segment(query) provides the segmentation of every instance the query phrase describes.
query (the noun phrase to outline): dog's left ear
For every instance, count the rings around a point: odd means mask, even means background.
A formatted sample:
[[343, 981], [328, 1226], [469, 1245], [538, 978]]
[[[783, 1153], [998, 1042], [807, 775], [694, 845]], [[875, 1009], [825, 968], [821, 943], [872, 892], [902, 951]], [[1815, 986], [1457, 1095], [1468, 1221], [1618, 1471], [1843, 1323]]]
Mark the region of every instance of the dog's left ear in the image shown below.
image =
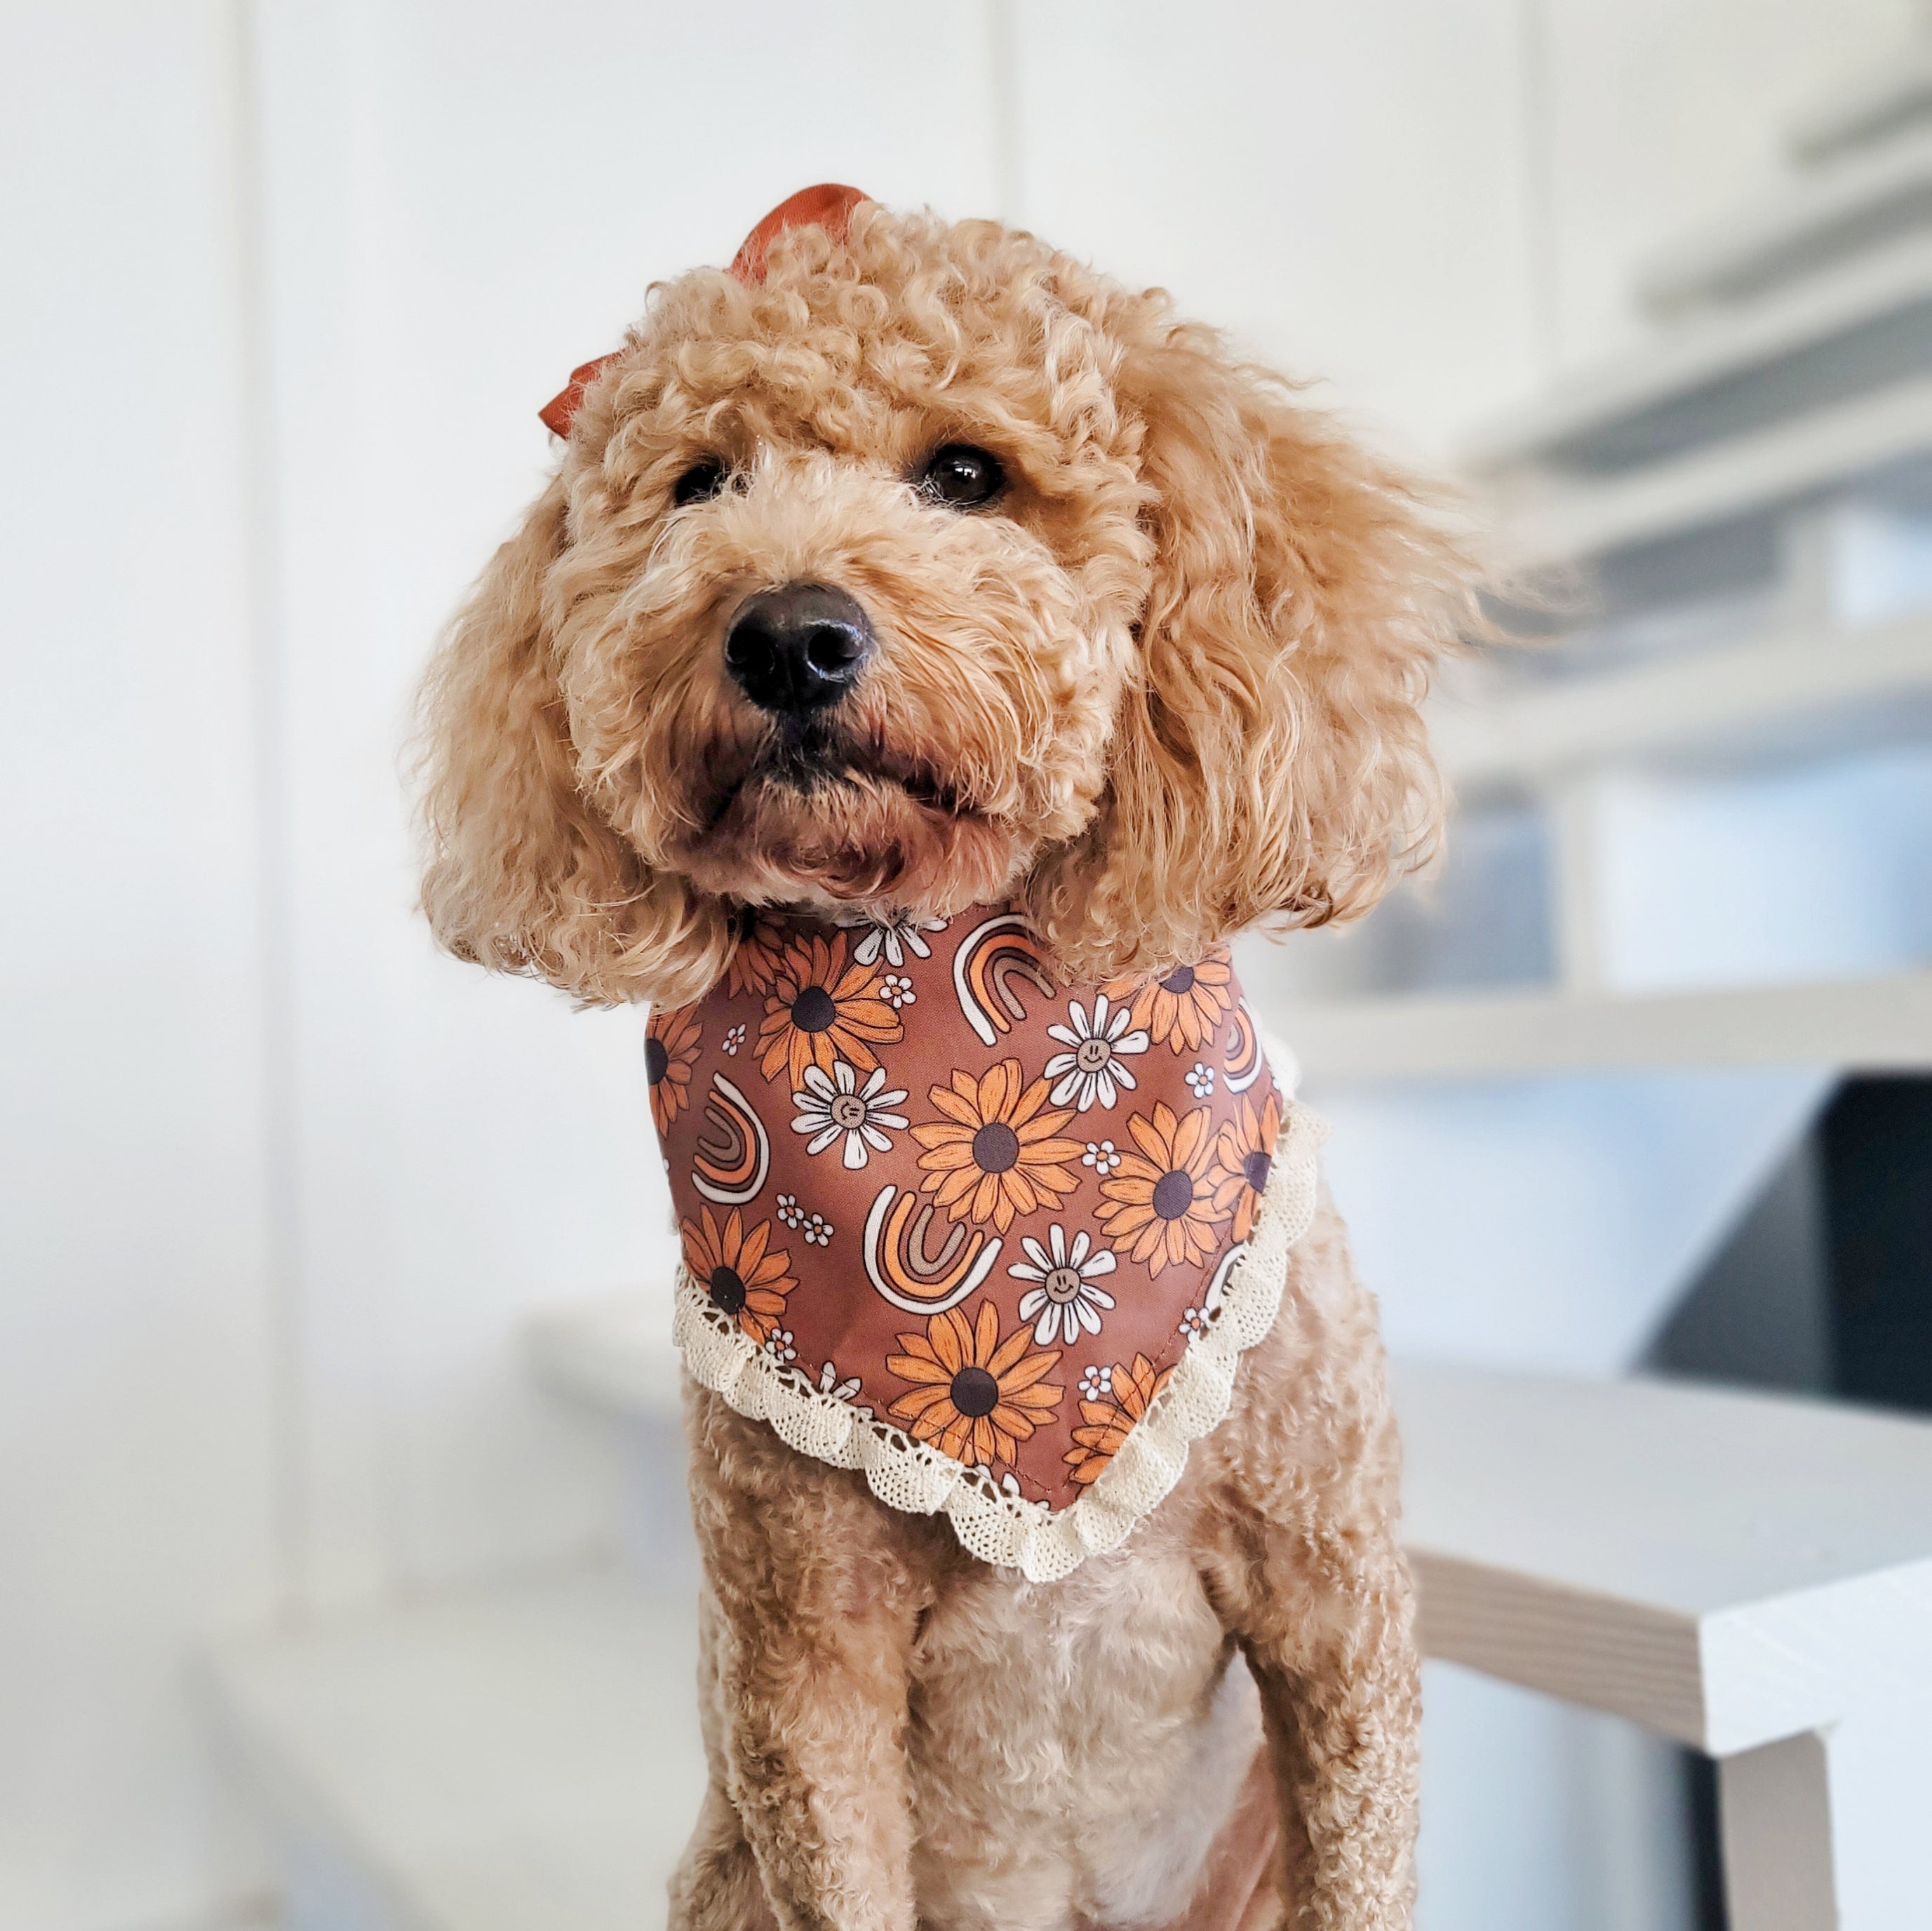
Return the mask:
[[1126, 349], [1118, 389], [1144, 428], [1140, 464], [1156, 557], [1100, 809], [1088, 833], [1042, 866], [1028, 893], [1034, 916], [1071, 977], [1082, 981], [1189, 962], [1257, 921], [1309, 926], [1358, 917], [1434, 845], [1444, 803], [1419, 709], [1434, 662], [1456, 638], [1474, 568], [1438, 505], [1297, 400], [1285, 382], [1232, 359], [1212, 331], [1165, 323]]

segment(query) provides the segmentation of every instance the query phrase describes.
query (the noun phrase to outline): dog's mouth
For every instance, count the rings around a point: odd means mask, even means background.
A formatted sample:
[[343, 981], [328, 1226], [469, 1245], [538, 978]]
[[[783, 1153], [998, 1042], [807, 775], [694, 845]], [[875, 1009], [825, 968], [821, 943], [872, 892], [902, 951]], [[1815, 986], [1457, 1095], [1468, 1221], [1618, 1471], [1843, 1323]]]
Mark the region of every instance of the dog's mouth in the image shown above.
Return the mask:
[[820, 900], [844, 904], [884, 902], [935, 910], [976, 900], [1009, 878], [1026, 842], [1014, 827], [980, 804], [967, 786], [933, 760], [820, 714], [782, 720], [716, 768], [692, 803], [677, 863], [702, 888], [754, 902]]
[[970, 819], [982, 815], [959, 785], [928, 758], [906, 754], [877, 739], [863, 740], [821, 714], [810, 714], [776, 724], [767, 740], [714, 780], [704, 807], [697, 815], [700, 842], [720, 835], [748, 805], [790, 810], [805, 817], [850, 802], [855, 794], [882, 800], [894, 794], [914, 809], [948, 819]]

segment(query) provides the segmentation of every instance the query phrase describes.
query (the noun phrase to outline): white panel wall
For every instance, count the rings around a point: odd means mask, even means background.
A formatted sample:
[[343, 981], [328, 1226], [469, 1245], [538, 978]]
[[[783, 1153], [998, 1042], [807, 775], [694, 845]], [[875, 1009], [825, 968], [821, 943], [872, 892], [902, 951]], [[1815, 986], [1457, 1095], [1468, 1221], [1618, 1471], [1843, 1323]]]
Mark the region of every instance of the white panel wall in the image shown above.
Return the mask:
[[0, 465], [5, 698], [0, 701], [1, 898], [0, 1161], [0, 1926], [86, 1931], [182, 1914], [248, 1878], [225, 1845], [187, 1692], [188, 1646], [205, 1629], [263, 1615], [273, 1602], [272, 1344], [267, 1302], [256, 800], [244, 490], [241, 267], [236, 215], [236, 70], [230, 17], [220, 5], [48, 2], [0, 15], [0, 358], [8, 371], [6, 458]]
[[1187, 312], [1228, 328], [1287, 373], [1324, 379], [1318, 395], [1372, 416], [1400, 440], [1424, 449], [1535, 381], [1517, 0], [1354, 0], [1346, 6], [1248, 0], [1178, 11], [1156, 0], [1049, 0], [1015, 8], [1018, 208], [1024, 222], [1125, 279], [1168, 287]]
[[304, 1593], [323, 1602], [552, 1553], [604, 1532], [611, 1516], [609, 1472], [574, 1425], [525, 1389], [510, 1346], [517, 1313], [536, 1299], [615, 1284], [635, 1272], [664, 1213], [644, 1109], [635, 1015], [575, 1016], [554, 994], [499, 984], [436, 957], [411, 910], [414, 866], [396, 776], [408, 694], [435, 630], [554, 460], [536, 413], [577, 363], [613, 344], [652, 278], [728, 258], [752, 223], [792, 189], [820, 179], [854, 179], [886, 198], [982, 208], [993, 195], [988, 35], [976, 9], [925, 15], [874, 2], [803, 11], [776, 4], [722, 11], [586, 3], [558, 12], [444, 4], [266, 7], [260, 44], [272, 435], [278, 476], [282, 734], [279, 752], [302, 1182], [298, 1237], [306, 1464], [302, 1471]]

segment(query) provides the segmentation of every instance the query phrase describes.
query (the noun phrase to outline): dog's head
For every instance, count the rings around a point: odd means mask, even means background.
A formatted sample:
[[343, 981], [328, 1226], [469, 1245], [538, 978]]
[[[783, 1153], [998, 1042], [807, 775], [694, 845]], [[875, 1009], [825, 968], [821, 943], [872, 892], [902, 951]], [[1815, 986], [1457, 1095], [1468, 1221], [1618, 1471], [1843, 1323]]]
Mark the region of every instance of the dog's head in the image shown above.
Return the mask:
[[431, 854], [424, 902], [439, 937], [461, 956], [541, 975], [589, 1000], [692, 999], [722, 971], [746, 906], [774, 904], [943, 915], [974, 902], [1018, 898], [1071, 978], [1166, 969], [1262, 918], [1309, 925], [1359, 914], [1432, 839], [1440, 806], [1418, 704], [1454, 620], [1461, 558], [1416, 492], [1202, 328], [1175, 321], [1162, 294], [1129, 293], [1028, 236], [980, 221], [950, 225], [864, 203], [661, 288], [625, 346], [574, 393], [562, 466], [460, 614], [426, 688]]

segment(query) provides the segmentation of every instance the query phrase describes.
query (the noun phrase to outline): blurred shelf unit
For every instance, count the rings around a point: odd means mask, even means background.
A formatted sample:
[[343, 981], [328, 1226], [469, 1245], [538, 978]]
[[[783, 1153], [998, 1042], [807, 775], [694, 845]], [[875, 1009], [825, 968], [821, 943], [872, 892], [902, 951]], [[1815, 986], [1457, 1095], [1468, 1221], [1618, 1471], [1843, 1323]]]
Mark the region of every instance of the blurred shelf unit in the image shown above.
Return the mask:
[[[1631, 1721], [1719, 1758], [1727, 1891], [1738, 1931], [1906, 1923], [1922, 1882], [1916, 1821], [1932, 1797], [1923, 1739], [1932, 1716], [1932, 1425], [1814, 1403], [1638, 1382], [1603, 1384], [1406, 1364], [1392, 1378], [1405, 1443], [1404, 1535], [1418, 1581], [1425, 1653]], [[695, 1816], [706, 1780], [696, 1717], [695, 1590], [675, 1597], [610, 1570], [573, 1569], [448, 1593], [228, 1644], [213, 1661], [216, 1707], [276, 1854], [292, 1924], [382, 1931], [532, 1931], [661, 1922], [665, 1881]], [[550, 1311], [529, 1335], [532, 1365], [560, 1395], [655, 1429], [676, 1398], [666, 1286]]]
[[[1409, 1365], [1394, 1377], [1406, 1442], [1405, 1535], [1419, 1581], [1426, 1653], [1630, 1719], [1724, 1758], [1726, 1860], [1733, 1897], [1780, 1898], [1798, 1883], [1816, 1911], [1744, 1922], [1880, 1923], [1917, 1882], [1916, 1839], [1898, 1825], [1924, 1803], [1924, 1702], [1932, 1578], [1932, 1425], [1791, 1401], [1642, 1384], [1599, 1385]], [[523, 1931], [651, 1921], [705, 1781], [696, 1721], [694, 1606], [608, 1570], [567, 1569], [231, 1642], [213, 1659], [213, 1690], [233, 1755], [273, 1841], [292, 1923], [386, 1931]], [[637, 1421], [660, 1423], [676, 1401], [665, 1290], [592, 1301], [543, 1316], [528, 1335], [532, 1365], [560, 1395]]]
[[1485, 1077], [1770, 1065], [1831, 1066], [1846, 1072], [1932, 1071], [1932, 972], [1808, 985], [1768, 985], [1618, 997], [1528, 992], [1337, 1002], [1300, 1009], [1294, 1047], [1305, 1075], [1318, 1082]]
[[[1642, 788], [1730, 816], [1712, 848], [1713, 905], [1742, 887], [1732, 858], [1757, 787], [1767, 826], [1787, 822], [1791, 790], [1836, 771], [1840, 843], [1866, 892], [1916, 896], [1932, 810], [1932, 34], [1891, 65], [1817, 107], [1791, 131], [1792, 167], [1777, 191], [1665, 249], [1637, 273], [1637, 296], [1658, 331], [1642, 348], [1565, 379], [1472, 440], [1468, 467], [1496, 514], [1504, 559], [1539, 593], [1504, 619], [1544, 641], [1487, 648], [1450, 671], [1432, 712], [1436, 747], [1462, 807], [1449, 865], [1432, 900], [1399, 894], [1356, 935], [1276, 966], [1250, 962], [1256, 996], [1318, 1079], [1390, 1078], [1764, 1059], [1891, 1068], [1928, 1064], [1932, 920], [1904, 919], [1865, 946], [1774, 947], [1760, 961], [1721, 943], [1712, 960], [1634, 966], [1620, 926], [1643, 917], [1630, 825], [1668, 841], [1664, 811], [1618, 812]], [[1784, 878], [1765, 860], [1749, 925], [1774, 927], [1781, 890], [1792, 923], [1833, 917], [1829, 843], [1815, 839]], [[1856, 784], [1888, 758], [1865, 822], [1856, 819]], [[1686, 830], [1671, 861], [1688, 872], [1696, 833]]]

